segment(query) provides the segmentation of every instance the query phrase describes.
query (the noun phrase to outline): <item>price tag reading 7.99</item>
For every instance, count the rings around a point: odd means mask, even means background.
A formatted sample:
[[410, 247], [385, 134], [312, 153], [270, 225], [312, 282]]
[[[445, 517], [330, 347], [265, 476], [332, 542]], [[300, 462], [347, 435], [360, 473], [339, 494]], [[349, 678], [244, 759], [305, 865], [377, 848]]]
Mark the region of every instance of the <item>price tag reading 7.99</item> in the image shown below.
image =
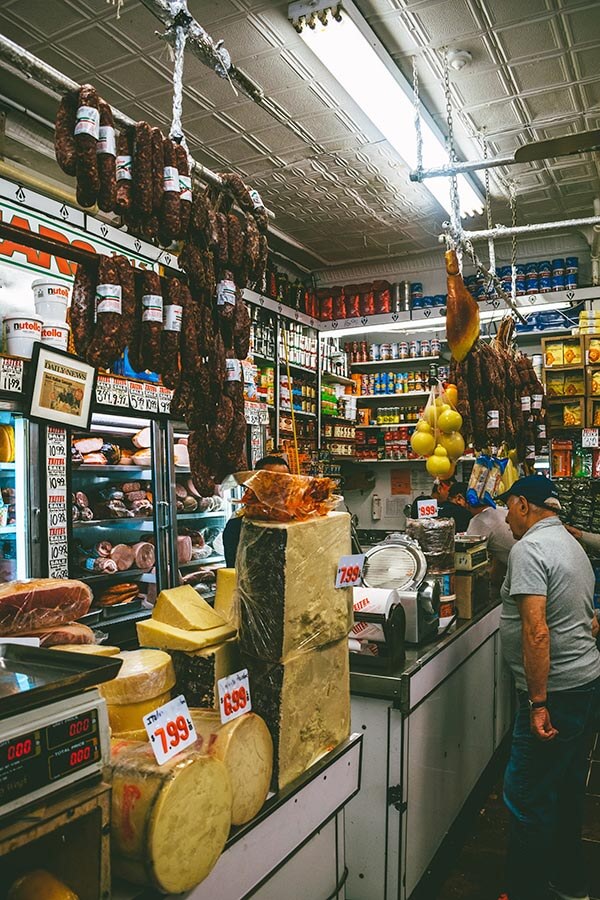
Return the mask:
[[143, 717], [143, 722], [147, 732], [157, 763], [161, 765], [195, 742], [197, 736], [185, 698], [181, 695]]
[[335, 585], [336, 588], [341, 588], [355, 586], [360, 584], [362, 579], [362, 574], [365, 558], [365, 554], [354, 554], [356, 555], [346, 556], [341, 558], [338, 566]]

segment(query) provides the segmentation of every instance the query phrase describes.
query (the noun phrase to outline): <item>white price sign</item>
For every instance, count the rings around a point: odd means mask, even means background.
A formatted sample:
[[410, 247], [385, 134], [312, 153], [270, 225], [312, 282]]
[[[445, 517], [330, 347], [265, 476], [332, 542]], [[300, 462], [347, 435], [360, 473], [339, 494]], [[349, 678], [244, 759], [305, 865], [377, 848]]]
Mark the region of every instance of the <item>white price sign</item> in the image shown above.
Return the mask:
[[103, 405], [111, 405], [111, 378], [106, 376], [98, 375], [96, 382], [96, 403]]
[[158, 412], [165, 414], [169, 414], [170, 410], [173, 391], [161, 385], [158, 388]]
[[417, 501], [417, 515], [419, 519], [438, 516], [438, 501], [435, 499], [428, 499], [424, 500]]
[[0, 390], [15, 393], [21, 393], [23, 389], [23, 380], [24, 364], [22, 359], [5, 357], [2, 357], [0, 361]]
[[159, 409], [158, 392], [158, 386], [153, 384], [144, 384], [145, 408], [146, 412], [154, 413], [158, 413]]
[[218, 680], [219, 708], [221, 721], [224, 724], [252, 710], [248, 674], [248, 669], [244, 669], [227, 677]]
[[129, 394], [129, 401], [132, 409], [141, 411], [145, 411], [145, 400], [144, 385], [136, 382], [129, 382], [128, 386]]
[[589, 428], [585, 429], [582, 429], [582, 448], [598, 448], [600, 445], [599, 437], [600, 431], [598, 428]]
[[352, 587], [360, 585], [362, 580], [362, 574], [365, 558], [365, 554], [355, 554], [342, 557], [339, 562], [336, 576], [335, 587], [338, 588]]
[[191, 745], [196, 741], [197, 736], [187, 703], [183, 695], [180, 695], [142, 718], [157, 762], [160, 766]]

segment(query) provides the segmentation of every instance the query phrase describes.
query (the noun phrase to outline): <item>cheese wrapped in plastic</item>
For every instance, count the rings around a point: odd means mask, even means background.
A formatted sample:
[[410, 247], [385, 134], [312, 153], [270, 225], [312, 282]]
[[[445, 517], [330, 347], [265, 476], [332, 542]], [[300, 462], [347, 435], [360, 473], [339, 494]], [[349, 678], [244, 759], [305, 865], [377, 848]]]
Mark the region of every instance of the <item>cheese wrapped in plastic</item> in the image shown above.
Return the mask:
[[337, 484], [329, 478], [294, 475], [264, 470], [240, 473], [235, 476], [238, 483], [245, 485], [246, 491], [242, 499], [244, 506], [242, 512], [247, 518], [287, 522], [325, 515], [336, 507], [342, 498], [334, 493]]
[[345, 637], [339, 641], [290, 658], [281, 663], [274, 664], [247, 657], [242, 660], [248, 667], [253, 711], [264, 719], [270, 731], [274, 746], [272, 790], [278, 791], [299, 776], [322, 756], [348, 737], [350, 726], [350, 698], [348, 641]]
[[333, 512], [326, 516], [285, 523], [245, 520], [242, 526], [237, 558], [237, 597], [240, 646], [243, 652], [264, 660], [279, 661], [299, 652], [305, 652], [346, 637], [353, 625], [352, 591], [348, 588], [335, 588], [335, 580], [340, 557], [351, 553], [350, 516], [344, 512]]
[[191, 890], [210, 873], [223, 849], [231, 827], [232, 794], [230, 782], [224, 764], [216, 758], [190, 749], [184, 751], [162, 765], [157, 765], [150, 745], [116, 740], [111, 742], [112, 813], [111, 818], [111, 859], [113, 872], [126, 880], [170, 894], [176, 894]]

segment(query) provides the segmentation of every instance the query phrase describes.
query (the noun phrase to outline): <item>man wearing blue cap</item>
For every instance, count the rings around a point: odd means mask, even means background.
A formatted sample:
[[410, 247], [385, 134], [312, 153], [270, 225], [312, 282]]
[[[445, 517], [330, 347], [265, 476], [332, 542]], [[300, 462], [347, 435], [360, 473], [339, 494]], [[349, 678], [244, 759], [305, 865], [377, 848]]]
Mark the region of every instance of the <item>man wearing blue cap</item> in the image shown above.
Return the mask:
[[499, 498], [508, 505], [507, 522], [517, 542], [509, 554], [507, 574], [501, 592], [503, 603], [500, 628], [503, 652], [515, 678], [519, 696], [519, 707], [514, 726], [511, 753], [505, 776], [504, 796], [511, 818], [508, 858], [508, 900], [540, 900], [552, 897], [567, 900], [589, 899], [585, 885], [581, 840], [588, 743], [587, 736], [600, 702], [600, 656], [592, 633], [594, 574], [585, 552], [564, 527], [557, 514], [560, 507], [557, 490], [549, 479], [535, 474], [520, 479]]

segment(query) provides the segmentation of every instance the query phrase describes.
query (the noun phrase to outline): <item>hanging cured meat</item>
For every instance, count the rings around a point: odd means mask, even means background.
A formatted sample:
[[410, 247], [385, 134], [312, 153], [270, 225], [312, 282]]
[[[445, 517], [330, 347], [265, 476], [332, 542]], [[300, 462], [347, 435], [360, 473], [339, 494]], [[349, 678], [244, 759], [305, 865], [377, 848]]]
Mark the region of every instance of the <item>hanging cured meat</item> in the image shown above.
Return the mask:
[[454, 359], [461, 363], [472, 348], [480, 333], [479, 307], [477, 303], [466, 288], [460, 271], [457, 256], [455, 250], [449, 250], [445, 253], [447, 277], [447, 310], [446, 331], [448, 343]]

